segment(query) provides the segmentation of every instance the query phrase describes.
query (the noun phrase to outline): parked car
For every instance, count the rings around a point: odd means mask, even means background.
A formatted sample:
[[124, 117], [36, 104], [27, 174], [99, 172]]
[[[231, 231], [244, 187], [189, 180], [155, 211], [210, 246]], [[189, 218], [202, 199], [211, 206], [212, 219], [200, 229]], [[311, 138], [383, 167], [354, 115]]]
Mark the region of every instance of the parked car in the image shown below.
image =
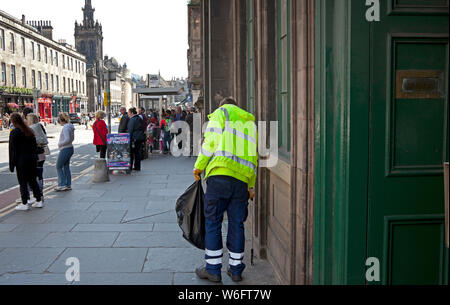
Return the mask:
[[70, 123], [73, 124], [77, 124], [82, 125], [81, 118], [81, 116], [76, 113], [73, 113], [69, 114], [70, 119]]

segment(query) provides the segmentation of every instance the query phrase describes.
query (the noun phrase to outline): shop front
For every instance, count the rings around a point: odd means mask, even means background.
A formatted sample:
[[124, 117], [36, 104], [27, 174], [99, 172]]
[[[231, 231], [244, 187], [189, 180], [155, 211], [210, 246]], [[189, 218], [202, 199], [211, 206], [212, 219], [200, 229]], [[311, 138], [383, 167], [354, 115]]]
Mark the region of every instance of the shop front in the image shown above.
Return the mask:
[[52, 123], [53, 118], [52, 107], [52, 96], [50, 95], [42, 95], [38, 100], [38, 113], [42, 122], [48, 124]]
[[56, 125], [58, 114], [62, 112], [69, 113], [70, 109], [70, 103], [72, 99], [70, 96], [53, 95], [52, 100], [52, 120]]

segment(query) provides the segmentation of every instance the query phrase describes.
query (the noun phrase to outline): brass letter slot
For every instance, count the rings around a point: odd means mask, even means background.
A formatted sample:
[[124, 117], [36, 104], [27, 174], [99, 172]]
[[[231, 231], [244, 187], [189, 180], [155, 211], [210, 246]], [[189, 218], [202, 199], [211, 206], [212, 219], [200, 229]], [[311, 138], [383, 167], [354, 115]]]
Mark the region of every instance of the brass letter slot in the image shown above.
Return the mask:
[[444, 76], [443, 71], [429, 70], [398, 70], [396, 77], [396, 99], [439, 99], [444, 97]]

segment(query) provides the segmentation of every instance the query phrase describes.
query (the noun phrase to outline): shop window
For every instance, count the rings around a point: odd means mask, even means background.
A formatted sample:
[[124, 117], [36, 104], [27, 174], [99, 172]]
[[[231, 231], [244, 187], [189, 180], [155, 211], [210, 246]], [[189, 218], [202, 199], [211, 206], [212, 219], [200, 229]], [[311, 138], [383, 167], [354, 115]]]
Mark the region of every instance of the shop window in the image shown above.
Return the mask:
[[254, 19], [254, 0], [247, 0], [247, 25], [248, 29], [247, 46], [248, 51], [247, 54], [247, 67], [248, 65], [247, 77], [248, 85], [247, 110], [251, 113], [255, 114], [255, 46], [254, 48], [255, 43], [254, 30], [255, 32]]
[[279, 140], [280, 154], [284, 153], [288, 158], [291, 147], [291, 132], [290, 128], [291, 114], [290, 87], [290, 6], [290, 0], [277, 0], [277, 29], [276, 33], [277, 43], [277, 75], [278, 79], [277, 84], [277, 98], [278, 110], [279, 132]]

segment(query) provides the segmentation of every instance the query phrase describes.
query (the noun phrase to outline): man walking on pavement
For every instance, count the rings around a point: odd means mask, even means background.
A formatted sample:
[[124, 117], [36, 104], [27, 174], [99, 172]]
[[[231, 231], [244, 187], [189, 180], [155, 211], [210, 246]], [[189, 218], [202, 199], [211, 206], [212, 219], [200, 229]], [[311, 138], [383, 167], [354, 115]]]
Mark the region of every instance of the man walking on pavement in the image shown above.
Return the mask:
[[127, 133], [128, 131], [128, 124], [130, 119], [127, 113], [127, 111], [125, 107], [121, 107], [120, 110], [121, 115], [122, 113], [122, 118], [121, 116], [118, 132], [121, 133]]
[[142, 129], [142, 119], [137, 115], [137, 111], [135, 108], [131, 108], [128, 112], [129, 120], [127, 133], [131, 134], [130, 135], [131, 153], [131, 166], [130, 171], [134, 170], [135, 171], [141, 171], [141, 162], [142, 158], [141, 151], [142, 145], [145, 140], [145, 136]]
[[206, 221], [205, 252], [206, 266], [195, 270], [199, 278], [217, 282], [221, 282], [221, 275], [223, 251], [222, 235], [221, 230], [224, 212], [227, 211], [228, 221], [227, 246], [229, 254], [229, 267], [227, 273], [235, 283], [242, 281], [242, 274], [246, 266], [243, 262], [245, 245], [244, 223], [248, 216], [248, 200], [254, 197], [253, 189], [255, 185], [258, 162], [257, 149], [257, 134], [254, 116], [238, 107], [236, 101], [232, 98], [226, 98], [221, 101], [219, 109], [209, 116], [209, 122], [207, 127], [203, 146], [194, 168], [194, 176], [197, 181], [201, 180], [200, 176], [204, 171], [207, 184], [204, 211]]

